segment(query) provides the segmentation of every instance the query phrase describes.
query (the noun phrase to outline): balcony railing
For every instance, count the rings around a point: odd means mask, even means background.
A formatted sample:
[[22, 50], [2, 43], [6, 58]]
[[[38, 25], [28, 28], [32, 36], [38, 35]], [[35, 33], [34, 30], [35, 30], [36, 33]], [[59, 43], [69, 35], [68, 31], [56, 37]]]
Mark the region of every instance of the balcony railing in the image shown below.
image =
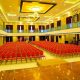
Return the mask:
[[80, 27], [80, 22], [75, 22], [77, 23], [71, 23], [63, 26], [59, 26], [57, 27], [51, 28], [44, 30], [20, 30], [22, 31], [18, 30], [7, 30], [1, 27], [0, 26], [0, 30], [4, 30], [5, 32], [12, 33], [44, 33], [53, 31], [62, 30], [69, 29], [76, 28]]

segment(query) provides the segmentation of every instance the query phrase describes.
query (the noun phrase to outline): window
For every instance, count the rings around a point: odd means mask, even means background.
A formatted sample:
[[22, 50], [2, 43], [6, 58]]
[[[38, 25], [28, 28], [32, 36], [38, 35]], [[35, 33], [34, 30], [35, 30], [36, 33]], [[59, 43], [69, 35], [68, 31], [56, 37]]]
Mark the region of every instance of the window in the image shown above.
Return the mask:
[[66, 19], [66, 24], [72, 23], [72, 16], [68, 17]]
[[6, 32], [11, 33], [13, 30], [13, 25], [6, 25]]
[[51, 28], [54, 28], [54, 23], [51, 23]]
[[61, 20], [60, 20], [58, 21], [57, 22], [57, 27], [61, 27]]
[[28, 28], [29, 32], [35, 32], [35, 25], [29, 25]]
[[35, 36], [29, 36], [29, 41], [35, 41]]
[[17, 29], [19, 33], [20, 33], [24, 32], [24, 25], [17, 25]]
[[7, 36], [6, 38], [6, 42], [12, 42], [12, 36]]
[[79, 17], [78, 14], [74, 14], [76, 15], [73, 15], [72, 20], [72, 22], [78, 22], [79, 21]]
[[66, 19], [67, 28], [72, 28], [72, 16], [68, 17]]
[[39, 30], [40, 32], [44, 32], [45, 28], [45, 26], [43, 25], [39, 25]]

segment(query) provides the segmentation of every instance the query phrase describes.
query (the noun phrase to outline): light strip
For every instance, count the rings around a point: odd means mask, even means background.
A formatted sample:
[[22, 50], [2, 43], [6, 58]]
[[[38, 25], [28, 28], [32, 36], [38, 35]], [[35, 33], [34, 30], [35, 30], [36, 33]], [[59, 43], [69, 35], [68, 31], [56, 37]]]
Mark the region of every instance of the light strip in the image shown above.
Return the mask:
[[30, 9], [33, 11], [40, 11], [41, 10], [40, 7], [34, 7]]
[[9, 16], [16, 16], [18, 15], [11, 13], [6, 14]]
[[64, 2], [66, 3], [70, 3], [74, 4], [78, 2], [78, 0], [74, 1], [76, 0], [70, 2], [69, 0], [65, 0]]
[[0, 9], [3, 15], [7, 21], [8, 22], [9, 21], [4, 12], [1, 6], [0, 5]]

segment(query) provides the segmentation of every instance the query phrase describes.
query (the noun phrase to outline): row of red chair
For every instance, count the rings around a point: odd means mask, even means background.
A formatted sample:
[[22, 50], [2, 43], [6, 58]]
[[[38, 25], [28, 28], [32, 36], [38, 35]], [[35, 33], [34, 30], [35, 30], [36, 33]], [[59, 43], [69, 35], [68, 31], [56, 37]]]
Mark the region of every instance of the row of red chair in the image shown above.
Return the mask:
[[22, 62], [22, 59], [29, 59], [36, 58], [34, 59], [39, 58], [40, 58], [44, 57], [43, 53], [44, 52], [36, 48], [30, 44], [25, 42], [9, 42], [5, 44], [0, 47], [0, 59], [1, 61], [6, 60], [6, 61], [9, 60], [16, 60], [16, 61], [20, 59]]
[[80, 54], [80, 46], [72, 44], [65, 44], [53, 42], [45, 41], [33, 41], [30, 43], [32, 43], [46, 49], [51, 52], [57, 54], [61, 56], [68, 55]]

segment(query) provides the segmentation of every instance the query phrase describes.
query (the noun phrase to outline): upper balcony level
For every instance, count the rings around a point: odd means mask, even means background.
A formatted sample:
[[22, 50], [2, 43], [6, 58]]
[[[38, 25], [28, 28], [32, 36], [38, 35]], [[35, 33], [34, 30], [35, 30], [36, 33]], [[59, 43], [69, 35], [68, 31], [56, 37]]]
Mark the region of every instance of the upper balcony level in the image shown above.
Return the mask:
[[[18, 26], [18, 28], [17, 29], [13, 29], [13, 26], [12, 25], [4, 27], [2, 27], [1, 25], [0, 30], [2, 30], [8, 33], [44, 33], [56, 31], [65, 30], [71, 29], [80, 28], [80, 22], [76, 22], [74, 23], [70, 23], [63, 26], [59, 26], [52, 28], [51, 29], [51, 25], [48, 29], [44, 28], [44, 26], [42, 26], [38, 28], [34, 28], [34, 26], [29, 27], [26, 31], [26, 28], [25, 30], [23, 24], [22, 26]], [[76, 32], [76, 31], [75, 30], [75, 32]]]

